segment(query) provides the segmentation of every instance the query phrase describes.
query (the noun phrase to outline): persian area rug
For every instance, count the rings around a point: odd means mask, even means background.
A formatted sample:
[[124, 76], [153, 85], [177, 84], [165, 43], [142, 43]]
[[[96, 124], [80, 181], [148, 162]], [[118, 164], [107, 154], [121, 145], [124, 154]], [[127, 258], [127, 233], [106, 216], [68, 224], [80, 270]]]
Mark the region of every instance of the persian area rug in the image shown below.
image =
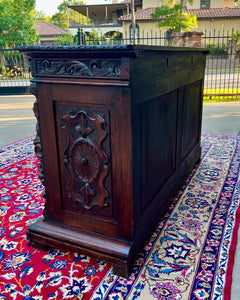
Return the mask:
[[239, 204], [240, 194], [239, 170], [240, 166], [240, 138], [236, 136], [208, 135], [202, 135], [202, 160], [193, 170], [172, 202], [167, 214], [159, 223], [141, 251], [136, 258], [134, 271], [128, 280], [113, 275], [110, 264], [77, 253], [65, 252], [60, 249], [53, 249], [47, 252], [36, 250], [27, 246], [26, 235], [27, 227], [41, 217], [44, 204], [42, 195], [43, 188], [38, 178], [37, 166], [38, 162], [32, 148], [32, 138], [26, 139], [5, 147], [0, 148], [0, 242], [0, 299], [23, 299], [27, 300], [64, 299], [118, 300], [127, 299], [155, 300], [230, 299], [232, 272], [240, 214]]

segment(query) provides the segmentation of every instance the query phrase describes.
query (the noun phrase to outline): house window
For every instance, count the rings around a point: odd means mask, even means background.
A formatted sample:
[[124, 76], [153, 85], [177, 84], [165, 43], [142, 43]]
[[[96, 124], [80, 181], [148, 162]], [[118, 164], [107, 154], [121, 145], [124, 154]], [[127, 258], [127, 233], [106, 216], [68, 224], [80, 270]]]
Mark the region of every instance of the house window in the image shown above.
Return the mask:
[[201, 8], [210, 8], [210, 0], [201, 0]]
[[[140, 42], [139, 41], [139, 28], [138, 24], [135, 25], [136, 37], [136, 41]], [[133, 32], [132, 23], [130, 26], [130, 42], [133, 42]]]

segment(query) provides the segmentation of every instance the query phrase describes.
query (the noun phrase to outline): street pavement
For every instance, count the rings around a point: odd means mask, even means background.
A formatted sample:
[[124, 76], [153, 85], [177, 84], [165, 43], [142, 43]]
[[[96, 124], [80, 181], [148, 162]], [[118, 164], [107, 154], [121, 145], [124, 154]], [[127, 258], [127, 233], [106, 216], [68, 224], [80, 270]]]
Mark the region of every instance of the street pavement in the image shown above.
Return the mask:
[[35, 129], [36, 119], [32, 110], [33, 104], [36, 98], [32, 95], [16, 95], [12, 96], [0, 96], [0, 146], [3, 146], [24, 138], [35, 135]]
[[240, 102], [217, 102], [213, 103], [208, 103], [203, 105], [202, 133], [207, 133], [233, 135], [240, 135]]
[[[30, 136], [35, 135], [35, 128], [36, 120], [32, 109], [35, 97], [31, 95], [16, 95], [12, 96], [0, 96], [0, 147], [16, 141]], [[212, 103], [204, 104], [203, 110], [202, 133], [215, 133], [231, 135], [240, 135], [240, 102], [220, 102], [216, 103]]]
[[[35, 128], [36, 120], [32, 109], [35, 97], [31, 95], [18, 95], [16, 96], [0, 96], [0, 146], [3, 146], [24, 138], [35, 135]], [[204, 133], [210, 133], [232, 135], [240, 135], [240, 102], [225, 102], [212, 103], [204, 104], [203, 108], [202, 131]], [[240, 229], [238, 235], [238, 244], [233, 272], [232, 296], [230, 300], [239, 300], [240, 298], [240, 253]]]

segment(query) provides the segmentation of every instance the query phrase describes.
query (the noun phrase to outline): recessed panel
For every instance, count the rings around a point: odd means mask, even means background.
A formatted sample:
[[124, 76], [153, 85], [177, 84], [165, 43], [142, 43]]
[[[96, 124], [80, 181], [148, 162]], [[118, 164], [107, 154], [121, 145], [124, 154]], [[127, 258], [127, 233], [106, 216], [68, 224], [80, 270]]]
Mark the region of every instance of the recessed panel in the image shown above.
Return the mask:
[[141, 144], [142, 180], [142, 210], [144, 210], [151, 202], [175, 170], [176, 133], [177, 115], [177, 99], [178, 97], [177, 90], [168, 94], [161, 96], [141, 105]]
[[110, 144], [109, 109], [91, 108], [61, 103], [57, 102], [56, 107], [56, 122], [59, 150], [59, 164], [61, 168], [62, 190], [62, 209], [87, 214], [92, 214], [105, 217], [112, 215], [111, 189], [110, 154]]
[[201, 119], [201, 81], [199, 81], [185, 87], [184, 89], [182, 105], [181, 112], [181, 131], [182, 135], [181, 144], [181, 151], [182, 155], [181, 159], [185, 158], [187, 155], [199, 141], [200, 137]]

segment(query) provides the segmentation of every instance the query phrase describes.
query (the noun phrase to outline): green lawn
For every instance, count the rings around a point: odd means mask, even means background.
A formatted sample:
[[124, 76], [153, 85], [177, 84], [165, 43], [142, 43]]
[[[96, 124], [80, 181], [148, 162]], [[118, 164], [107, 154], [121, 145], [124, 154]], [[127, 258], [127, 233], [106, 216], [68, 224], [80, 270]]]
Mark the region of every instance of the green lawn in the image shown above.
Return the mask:
[[240, 101], [240, 88], [230, 88], [226, 89], [222, 88], [224, 89], [205, 89], [203, 95], [204, 93], [203, 101], [206, 102], [216, 102], [235, 101]]

